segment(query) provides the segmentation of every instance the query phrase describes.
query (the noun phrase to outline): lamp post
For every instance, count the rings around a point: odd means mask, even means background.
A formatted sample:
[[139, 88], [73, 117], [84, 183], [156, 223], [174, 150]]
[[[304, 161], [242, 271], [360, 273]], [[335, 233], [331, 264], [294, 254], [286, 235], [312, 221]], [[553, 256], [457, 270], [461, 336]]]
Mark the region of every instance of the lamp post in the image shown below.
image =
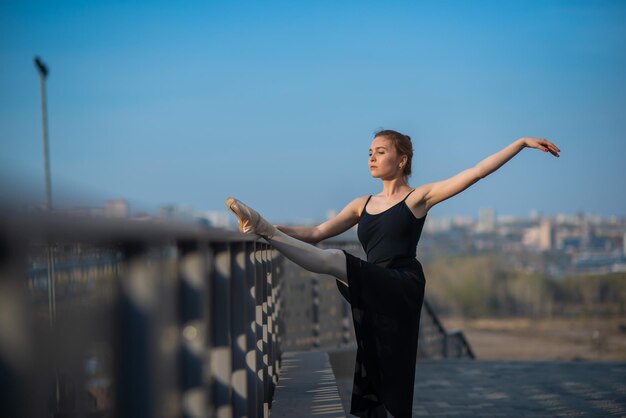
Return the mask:
[[39, 57], [35, 57], [34, 62], [39, 74], [40, 78], [41, 105], [42, 115], [43, 143], [43, 151], [45, 175], [46, 201], [46, 210], [52, 210], [52, 201], [49, 158], [48, 133], [46, 97], [46, 78], [48, 74], [48, 69]]
[[[35, 57], [34, 62], [39, 74], [40, 83], [42, 119], [43, 141], [43, 150], [45, 177], [46, 201], [46, 211], [52, 211], [52, 199], [49, 158], [48, 133], [46, 95], [46, 78], [48, 74], [48, 69], [39, 57]], [[54, 268], [54, 247], [51, 245], [47, 245], [47, 263], [48, 267], [47, 271], [49, 306], [49, 314], [50, 326], [53, 327], [55, 320], [56, 314]]]

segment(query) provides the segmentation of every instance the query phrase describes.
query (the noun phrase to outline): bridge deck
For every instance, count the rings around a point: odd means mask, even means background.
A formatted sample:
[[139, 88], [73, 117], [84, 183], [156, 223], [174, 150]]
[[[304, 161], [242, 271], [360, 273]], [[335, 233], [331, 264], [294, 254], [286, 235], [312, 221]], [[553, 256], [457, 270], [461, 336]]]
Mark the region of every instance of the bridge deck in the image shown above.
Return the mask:
[[[507, 417], [626, 417], [626, 362], [582, 361], [505, 361], [457, 359], [427, 360], [417, 359], [413, 412], [413, 417]], [[354, 352], [337, 350], [329, 352], [344, 408], [348, 413], [350, 405]]]
[[320, 416], [331, 418], [346, 418], [336, 383], [334, 374], [330, 364], [328, 354], [323, 351], [298, 352], [292, 351], [283, 353], [280, 375], [269, 416], [275, 418], [299, 418]]
[[[626, 417], [626, 362], [582, 361], [505, 361], [458, 359], [431, 360], [419, 359], [417, 364], [413, 411], [413, 417], [505, 417]], [[327, 353], [322, 351], [304, 352], [286, 352], [283, 356], [283, 366], [272, 406], [270, 417], [310, 417], [314, 416], [335, 417], [354, 416], [349, 414], [354, 351], [331, 351]]]

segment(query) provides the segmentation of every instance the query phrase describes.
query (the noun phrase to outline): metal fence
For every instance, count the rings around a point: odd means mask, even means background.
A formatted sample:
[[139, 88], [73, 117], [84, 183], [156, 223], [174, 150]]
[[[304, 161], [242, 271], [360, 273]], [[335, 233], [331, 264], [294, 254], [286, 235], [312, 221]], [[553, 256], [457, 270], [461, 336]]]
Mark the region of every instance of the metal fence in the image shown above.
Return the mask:
[[461, 330], [446, 330], [430, 304], [424, 299], [420, 323], [420, 331], [418, 349], [418, 358], [428, 358], [432, 359], [443, 358], [475, 358], [475, 355], [469, 343]]
[[[286, 351], [294, 350], [350, 348], [356, 348], [356, 343], [350, 305], [340, 294], [335, 283], [335, 277], [308, 272], [286, 259], [285, 268], [289, 282], [285, 286], [285, 317]], [[475, 358], [474, 354], [468, 341], [461, 330], [446, 330], [426, 297], [421, 312], [418, 349], [418, 358], [447, 358], [456, 357]], [[325, 240], [317, 245], [321, 248], [336, 248], [343, 249], [357, 257], [365, 259], [365, 255], [359, 242], [353, 239], [344, 240], [340, 238]]]
[[[0, 222], [0, 417], [268, 417], [280, 370], [280, 361], [283, 351], [355, 347], [350, 306], [337, 290], [334, 277], [307, 272], [255, 237], [227, 230], [161, 222], [53, 215], [1, 215]], [[425, 299], [421, 317], [418, 356], [428, 358], [475, 357], [461, 331], [446, 331]], [[320, 247], [342, 248], [362, 258], [362, 250], [357, 241], [327, 240]]]
[[284, 342], [282, 297], [283, 257], [267, 244], [236, 232], [152, 221], [117, 220], [46, 215], [21, 216], [3, 214], [0, 223], [0, 416], [10, 417], [267, 417], [278, 378]]

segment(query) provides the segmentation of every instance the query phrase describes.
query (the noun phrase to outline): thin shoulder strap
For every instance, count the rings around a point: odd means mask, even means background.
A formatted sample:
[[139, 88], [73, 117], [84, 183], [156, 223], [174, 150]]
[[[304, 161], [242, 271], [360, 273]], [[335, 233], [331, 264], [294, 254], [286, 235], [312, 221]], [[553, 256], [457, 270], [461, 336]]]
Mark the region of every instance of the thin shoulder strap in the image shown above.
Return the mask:
[[403, 201], [406, 200], [407, 197], [414, 191], [416, 190], [414, 188], [412, 191], [407, 194], [403, 200]]
[[372, 196], [373, 195], [370, 195], [367, 200], [361, 212], [362, 213], [364, 212], [367, 205]]

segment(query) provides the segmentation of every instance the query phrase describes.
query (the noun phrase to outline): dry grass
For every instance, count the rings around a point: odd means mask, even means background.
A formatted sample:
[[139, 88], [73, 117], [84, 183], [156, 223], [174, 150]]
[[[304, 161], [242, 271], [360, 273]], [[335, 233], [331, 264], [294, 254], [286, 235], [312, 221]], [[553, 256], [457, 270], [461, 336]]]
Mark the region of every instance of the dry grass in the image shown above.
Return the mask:
[[511, 360], [609, 360], [626, 361], [626, 332], [620, 330], [620, 325], [626, 325], [626, 318], [583, 318], [579, 319], [559, 318], [555, 319], [543, 318], [513, 318], [509, 319], [493, 318], [469, 319], [454, 317], [443, 317], [442, 321], [446, 329], [461, 329], [470, 343], [478, 359]]

